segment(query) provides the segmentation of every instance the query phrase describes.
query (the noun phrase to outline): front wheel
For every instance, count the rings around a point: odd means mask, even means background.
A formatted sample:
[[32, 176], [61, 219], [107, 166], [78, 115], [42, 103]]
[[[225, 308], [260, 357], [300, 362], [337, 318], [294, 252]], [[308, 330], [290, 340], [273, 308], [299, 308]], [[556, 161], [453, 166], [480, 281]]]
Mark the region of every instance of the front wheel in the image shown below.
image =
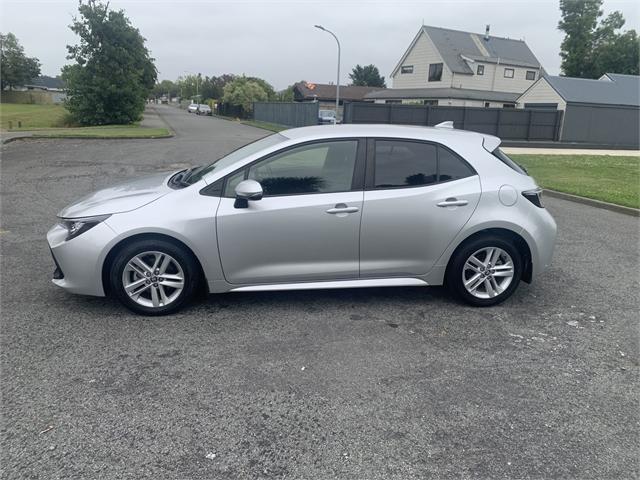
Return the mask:
[[522, 258], [517, 248], [508, 240], [500, 237], [486, 236], [471, 241], [457, 251], [449, 268], [447, 281], [451, 289], [465, 302], [475, 306], [491, 306], [502, 302], [511, 296], [519, 284], [522, 273]]
[[138, 314], [154, 316], [170, 314], [181, 308], [193, 297], [199, 278], [199, 270], [191, 254], [170, 242], [162, 240], [141, 240], [128, 245], [117, 254], [111, 268], [110, 277], [111, 289], [124, 306]]

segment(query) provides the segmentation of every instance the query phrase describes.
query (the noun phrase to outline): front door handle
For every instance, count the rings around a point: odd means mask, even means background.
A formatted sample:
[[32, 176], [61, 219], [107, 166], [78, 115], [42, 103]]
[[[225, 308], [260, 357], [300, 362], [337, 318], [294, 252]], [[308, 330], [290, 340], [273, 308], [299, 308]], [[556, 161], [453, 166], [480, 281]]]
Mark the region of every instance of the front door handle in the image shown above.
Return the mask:
[[359, 207], [349, 207], [345, 204], [344, 203], [340, 203], [335, 205], [335, 207], [327, 210], [326, 209], [326, 213], [331, 214], [341, 214], [354, 213], [359, 211]]
[[447, 198], [446, 200], [441, 202], [437, 203], [437, 206], [442, 207], [464, 206], [468, 204], [468, 200], [459, 200], [455, 198]]

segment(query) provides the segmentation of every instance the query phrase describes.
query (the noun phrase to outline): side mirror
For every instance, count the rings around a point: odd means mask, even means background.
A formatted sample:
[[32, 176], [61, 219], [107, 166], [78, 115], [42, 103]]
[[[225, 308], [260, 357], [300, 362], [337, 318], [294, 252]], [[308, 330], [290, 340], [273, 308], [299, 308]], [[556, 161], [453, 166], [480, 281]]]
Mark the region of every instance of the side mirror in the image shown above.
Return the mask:
[[235, 208], [248, 208], [248, 200], [257, 201], [262, 199], [263, 195], [263, 189], [259, 182], [252, 180], [244, 180], [237, 185], [235, 189], [236, 199], [234, 205]]

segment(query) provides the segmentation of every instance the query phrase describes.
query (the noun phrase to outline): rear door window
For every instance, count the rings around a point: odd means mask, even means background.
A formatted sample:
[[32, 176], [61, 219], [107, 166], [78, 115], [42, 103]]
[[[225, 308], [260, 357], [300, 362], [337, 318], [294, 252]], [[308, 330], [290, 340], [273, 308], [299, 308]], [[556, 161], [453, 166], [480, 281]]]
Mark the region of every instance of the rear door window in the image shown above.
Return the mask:
[[437, 150], [435, 145], [401, 140], [376, 140], [375, 145], [374, 187], [378, 189], [421, 186], [437, 183]]

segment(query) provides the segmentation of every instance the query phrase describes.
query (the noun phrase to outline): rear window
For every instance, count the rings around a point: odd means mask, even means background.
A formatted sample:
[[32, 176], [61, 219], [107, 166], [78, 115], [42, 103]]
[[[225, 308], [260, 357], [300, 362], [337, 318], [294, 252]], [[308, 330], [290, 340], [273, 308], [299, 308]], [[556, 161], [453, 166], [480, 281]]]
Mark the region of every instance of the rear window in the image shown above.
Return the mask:
[[529, 175], [525, 168], [521, 166], [514, 161], [499, 148], [496, 148], [491, 154], [515, 171], [519, 173], [525, 175]]

